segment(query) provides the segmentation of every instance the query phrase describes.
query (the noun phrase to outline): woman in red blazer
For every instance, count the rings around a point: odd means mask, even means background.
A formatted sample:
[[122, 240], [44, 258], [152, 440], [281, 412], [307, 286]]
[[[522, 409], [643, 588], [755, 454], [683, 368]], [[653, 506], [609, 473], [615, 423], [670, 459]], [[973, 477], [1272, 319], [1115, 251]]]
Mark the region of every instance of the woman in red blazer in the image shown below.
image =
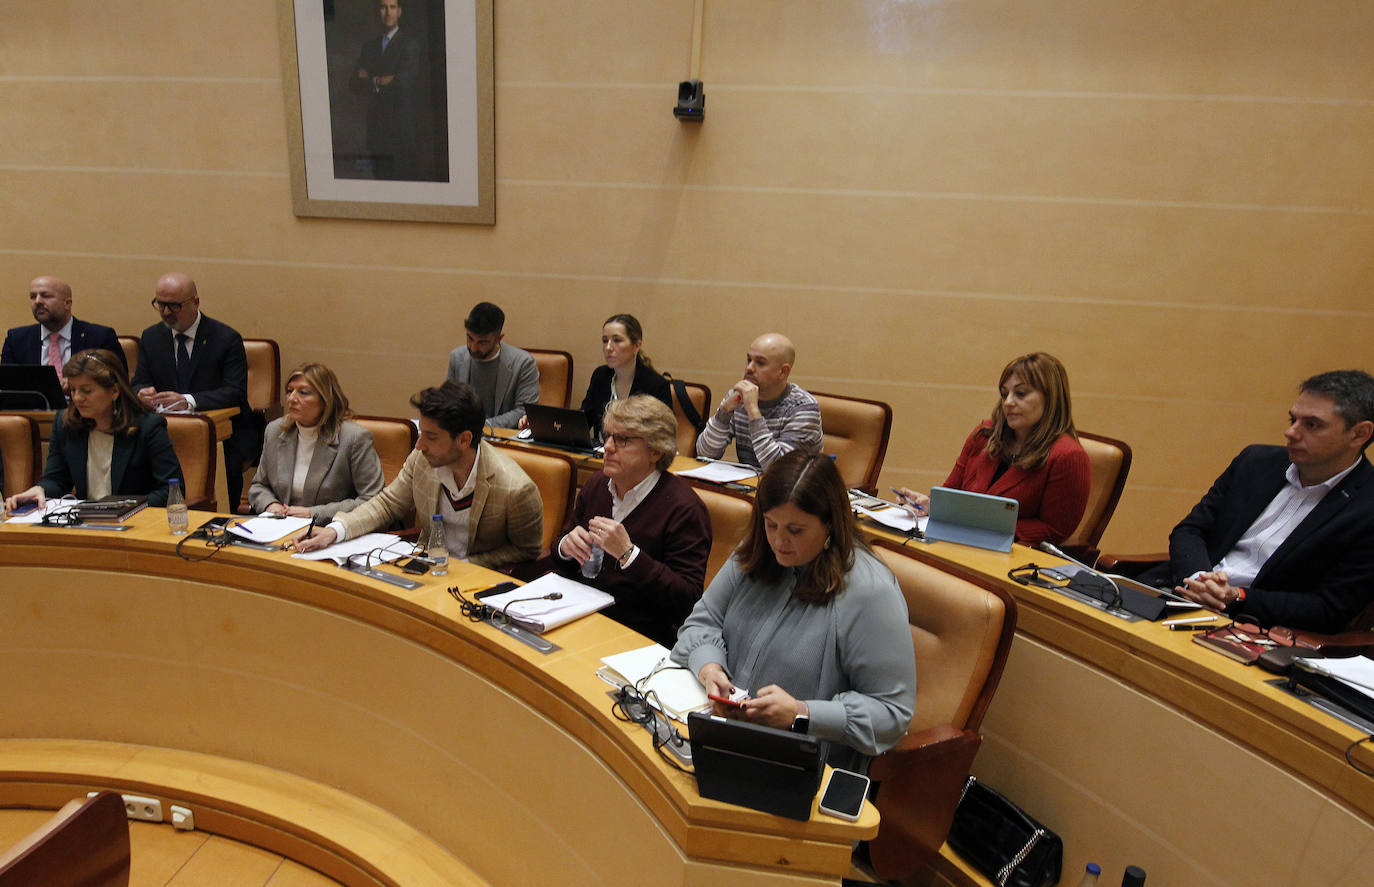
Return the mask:
[[[1000, 399], [991, 417], [970, 434], [944, 486], [1016, 499], [1019, 505], [1015, 539], [1030, 546], [1045, 541], [1060, 543], [1076, 529], [1085, 511], [1091, 483], [1089, 459], [1078, 441], [1072, 419], [1069, 387], [1065, 367], [1051, 354], [1036, 352], [1013, 359], [1003, 370], [999, 382]], [[929, 497], [904, 488], [901, 493], [924, 512]]]

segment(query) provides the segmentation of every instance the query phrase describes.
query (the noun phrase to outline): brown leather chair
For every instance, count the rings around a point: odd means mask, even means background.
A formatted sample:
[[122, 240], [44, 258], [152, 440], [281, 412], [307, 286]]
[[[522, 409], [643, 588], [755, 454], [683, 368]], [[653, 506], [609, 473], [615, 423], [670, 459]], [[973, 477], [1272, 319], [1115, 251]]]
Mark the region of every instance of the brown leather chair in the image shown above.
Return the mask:
[[[674, 416], [677, 421], [677, 438], [679, 455], [695, 457], [695, 445], [697, 430], [688, 422], [687, 417], [678, 399], [676, 390], [672, 394]], [[703, 421], [709, 417], [706, 411], [711, 403], [711, 393], [709, 387], [701, 384], [683, 381], [683, 385], [690, 401]]]
[[576, 493], [577, 468], [571, 457], [545, 451], [538, 451], [518, 445], [497, 444], [505, 454], [511, 457], [534, 482], [539, 490], [543, 505], [543, 530], [541, 540], [541, 555], [547, 554], [570, 513]]
[[526, 349], [534, 358], [540, 374], [540, 390], [539, 403], [552, 406], [569, 407], [572, 389], [573, 363], [572, 355], [565, 351], [538, 349]]
[[23, 415], [0, 415], [0, 455], [3, 459], [3, 496], [8, 497], [34, 486], [41, 477], [43, 468], [39, 427], [34, 417]]
[[1081, 560], [1091, 563], [1100, 555], [1098, 544], [1118, 504], [1126, 483], [1132, 459], [1132, 450], [1124, 441], [1079, 430], [1078, 438], [1090, 460], [1091, 479], [1088, 503], [1080, 524], [1061, 546], [1068, 553]]
[[168, 432], [180, 463], [184, 484], [183, 492], [188, 508], [209, 511], [218, 510], [215, 495], [217, 455], [217, 442], [214, 424], [210, 418], [202, 414], [166, 415]]
[[731, 555], [747, 533], [752, 519], [753, 501], [751, 497], [723, 489], [693, 484], [694, 491], [707, 507], [712, 529], [712, 542], [705, 578], [707, 586]]
[[131, 862], [129, 830], [123, 799], [116, 792], [101, 792], [93, 797], [76, 799], [65, 805], [46, 822], [0, 856], [0, 887], [33, 887], [37, 885], [60, 885], [64, 887], [128, 887]]
[[389, 484], [398, 474], [404, 463], [414, 449], [418, 440], [418, 429], [413, 421], [399, 418], [375, 416], [353, 416], [351, 419], [369, 430], [373, 434], [374, 446], [380, 458], [385, 483]]
[[1013, 596], [992, 581], [984, 584], [946, 572], [922, 560], [920, 551], [879, 539], [873, 549], [894, 572], [906, 599], [917, 663], [917, 694], [914, 717], [908, 732], [895, 748], [873, 760], [869, 776], [880, 784], [875, 802], [881, 814], [880, 831], [869, 847], [873, 868], [881, 878], [905, 882], [937, 855], [946, 838], [966, 778], [982, 737], [978, 730], [999, 682], [1012, 641], [1018, 611]]
[[263, 418], [264, 424], [283, 415], [283, 400], [280, 349], [275, 340], [245, 338], [243, 342], [247, 359], [247, 397], [250, 407]]
[[136, 337], [119, 335], [117, 339], [125, 355], [129, 377], [132, 378], [136, 370], [139, 357], [140, 347], [140, 340]]
[[824, 394], [812, 391], [821, 409], [824, 438], [823, 451], [835, 457], [836, 465], [846, 485], [876, 495], [878, 481], [889, 440], [893, 416], [891, 407], [883, 402], [839, 395]]

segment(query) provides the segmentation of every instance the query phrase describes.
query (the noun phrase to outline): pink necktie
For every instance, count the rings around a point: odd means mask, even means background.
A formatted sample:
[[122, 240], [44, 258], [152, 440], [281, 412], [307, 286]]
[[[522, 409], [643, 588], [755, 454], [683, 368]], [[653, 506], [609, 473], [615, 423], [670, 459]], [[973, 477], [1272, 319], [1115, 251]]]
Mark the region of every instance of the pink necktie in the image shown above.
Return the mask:
[[61, 343], [60, 336], [56, 334], [51, 334], [49, 338], [48, 358], [48, 362], [57, 372], [60, 382], [64, 382], [62, 374]]

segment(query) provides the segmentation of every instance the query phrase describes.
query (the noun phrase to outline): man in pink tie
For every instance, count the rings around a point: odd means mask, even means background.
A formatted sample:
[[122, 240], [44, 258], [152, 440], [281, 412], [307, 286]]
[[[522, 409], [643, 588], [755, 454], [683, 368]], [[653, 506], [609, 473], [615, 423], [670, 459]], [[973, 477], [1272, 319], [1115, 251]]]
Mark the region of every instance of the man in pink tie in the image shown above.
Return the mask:
[[37, 323], [9, 330], [0, 353], [0, 363], [15, 364], [48, 365], [55, 367], [61, 376], [61, 368], [72, 355], [91, 348], [102, 348], [111, 351], [121, 362], [125, 362], [125, 355], [114, 330], [110, 327], [82, 321], [72, 316], [72, 290], [68, 283], [58, 278], [44, 275], [34, 279], [29, 286], [30, 309]]

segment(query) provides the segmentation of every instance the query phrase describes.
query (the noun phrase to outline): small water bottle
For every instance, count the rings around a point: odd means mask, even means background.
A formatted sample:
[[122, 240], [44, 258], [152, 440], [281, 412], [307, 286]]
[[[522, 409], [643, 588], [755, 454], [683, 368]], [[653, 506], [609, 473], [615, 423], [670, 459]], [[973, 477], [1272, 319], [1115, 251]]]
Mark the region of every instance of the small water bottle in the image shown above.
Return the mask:
[[1101, 871], [1100, 866], [1096, 863], [1087, 863], [1085, 873], [1082, 878], [1078, 883], [1078, 887], [1099, 887], [1099, 878]]
[[184, 496], [178, 479], [169, 479], [169, 493], [166, 508], [167, 518], [170, 531], [172, 535], [185, 535], [188, 530], [188, 511]]
[[432, 518], [428, 554], [435, 562], [430, 574], [441, 577], [447, 573], [448, 559], [445, 528], [442, 515], [436, 513]]
[[1134, 865], [1128, 865], [1125, 870], [1122, 882], [1122, 887], [1143, 887], [1146, 879], [1146, 873], [1144, 869]]
[[604, 558], [604, 550], [599, 544], [593, 543], [591, 547], [591, 555], [581, 566], [581, 572], [582, 576], [589, 579], [593, 579], [597, 577], [601, 571]]

